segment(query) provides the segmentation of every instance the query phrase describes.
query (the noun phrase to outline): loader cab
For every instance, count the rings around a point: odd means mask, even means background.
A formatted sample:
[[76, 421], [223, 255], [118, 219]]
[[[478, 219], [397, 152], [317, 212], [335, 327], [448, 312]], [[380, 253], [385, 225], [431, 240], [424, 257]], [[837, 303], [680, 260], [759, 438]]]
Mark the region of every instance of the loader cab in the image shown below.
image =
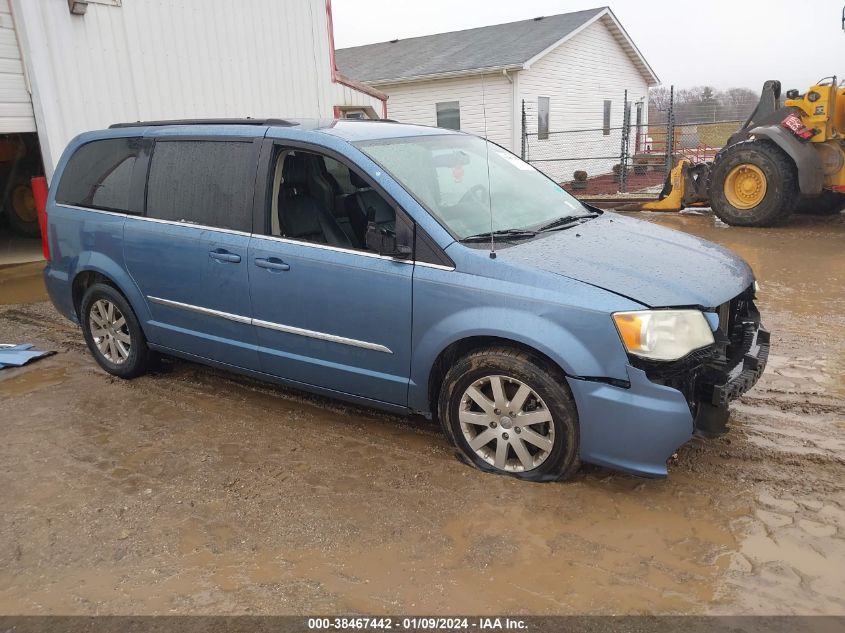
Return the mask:
[[787, 98], [784, 104], [786, 108], [798, 108], [801, 112], [801, 119], [806, 127], [817, 132], [809, 140], [813, 142], [822, 142], [835, 137], [845, 128], [845, 87], [839, 88], [835, 76], [823, 80], [812, 86], [803, 94], [798, 94], [793, 89], [787, 93]]

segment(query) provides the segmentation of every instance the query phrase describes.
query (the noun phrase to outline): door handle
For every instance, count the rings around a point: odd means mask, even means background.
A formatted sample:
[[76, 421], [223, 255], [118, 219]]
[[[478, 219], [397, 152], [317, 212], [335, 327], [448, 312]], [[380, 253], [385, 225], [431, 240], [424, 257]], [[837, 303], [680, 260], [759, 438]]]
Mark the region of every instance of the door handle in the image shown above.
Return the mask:
[[255, 265], [272, 271], [287, 271], [290, 269], [290, 265], [277, 258], [272, 257], [270, 258], [255, 258]]
[[210, 257], [216, 261], [234, 263], [239, 263], [241, 260], [241, 256], [227, 251], [223, 249], [217, 249], [209, 252]]

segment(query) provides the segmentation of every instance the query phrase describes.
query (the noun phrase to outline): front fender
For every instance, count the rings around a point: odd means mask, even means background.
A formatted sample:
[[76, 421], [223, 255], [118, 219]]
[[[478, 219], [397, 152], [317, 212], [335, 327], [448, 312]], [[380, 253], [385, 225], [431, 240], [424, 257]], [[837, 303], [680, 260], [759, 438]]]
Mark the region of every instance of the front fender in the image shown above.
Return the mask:
[[824, 174], [820, 154], [810, 143], [803, 143], [797, 139], [785, 129], [778, 125], [756, 127], [749, 131], [750, 135], [766, 138], [779, 146], [793, 161], [797, 167], [800, 191], [804, 195], [815, 195], [821, 193], [823, 188]]
[[[594, 314], [561, 314], [560, 309], [534, 313], [512, 308], [487, 306], [469, 308], [451, 313], [431, 324], [419, 336], [415, 336], [409, 400], [410, 409], [427, 412], [430, 408], [428, 388], [430, 373], [439, 354], [453, 343], [472, 337], [495, 337], [516, 342], [534, 349], [548, 356], [569, 376], [605, 377], [627, 380], [627, 358], [609, 317], [597, 320]], [[574, 323], [574, 328], [563, 325], [564, 320]], [[588, 323], [589, 333], [579, 327]], [[607, 320], [607, 328], [599, 325]]]

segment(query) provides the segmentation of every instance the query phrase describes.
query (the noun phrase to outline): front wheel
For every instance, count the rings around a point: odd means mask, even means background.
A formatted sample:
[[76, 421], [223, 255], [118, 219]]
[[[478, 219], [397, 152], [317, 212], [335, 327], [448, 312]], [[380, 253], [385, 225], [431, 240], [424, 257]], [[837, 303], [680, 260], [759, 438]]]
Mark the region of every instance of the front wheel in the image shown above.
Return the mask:
[[525, 352], [504, 348], [492, 348], [472, 353], [457, 361], [447, 373], [439, 396], [438, 414], [445, 433], [458, 450], [461, 458], [482, 470], [533, 481], [551, 481], [570, 478], [579, 468], [579, 428], [576, 408], [562, 373], [540, 358]]
[[708, 188], [713, 212], [724, 222], [730, 225], [760, 227], [774, 225], [786, 219], [794, 208], [798, 193], [796, 164], [773, 142], [763, 139], [742, 141], [719, 152], [711, 170]]
[[141, 327], [129, 303], [119, 291], [110, 285], [98, 283], [91, 286], [83, 297], [80, 309], [80, 320], [85, 340], [92, 354], [99, 365], [109, 373], [118, 377], [127, 379], [136, 377], [144, 373], [149, 365], [151, 354]]

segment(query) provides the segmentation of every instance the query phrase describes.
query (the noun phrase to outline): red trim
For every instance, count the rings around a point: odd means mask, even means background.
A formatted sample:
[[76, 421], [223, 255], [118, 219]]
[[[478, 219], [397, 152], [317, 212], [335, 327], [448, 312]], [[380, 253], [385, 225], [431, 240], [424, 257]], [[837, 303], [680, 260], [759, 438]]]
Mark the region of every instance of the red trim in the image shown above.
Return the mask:
[[42, 250], [45, 260], [50, 261], [50, 256], [49, 243], [47, 231], [47, 224], [46, 205], [48, 194], [48, 185], [45, 176], [31, 178], [31, 187], [36, 207], [42, 242]]
[[388, 97], [386, 94], [358, 81], [349, 78], [337, 71], [335, 73], [335, 82], [341, 84], [374, 97], [385, 102]]
[[333, 22], [331, 0], [326, 0], [326, 4], [327, 24], [329, 40], [329, 49], [331, 72], [332, 81], [337, 82], [336, 74], [337, 76], [335, 53], [335, 47], [333, 31]]
[[[382, 101], [383, 118], [387, 118], [387, 95], [371, 87], [346, 77], [337, 71], [336, 64], [335, 47], [333, 29], [333, 21], [331, 0], [326, 0], [326, 7], [327, 25], [329, 41], [329, 51], [332, 81], [366, 94]], [[334, 111], [336, 119], [338, 117], [338, 108], [336, 105]]]

